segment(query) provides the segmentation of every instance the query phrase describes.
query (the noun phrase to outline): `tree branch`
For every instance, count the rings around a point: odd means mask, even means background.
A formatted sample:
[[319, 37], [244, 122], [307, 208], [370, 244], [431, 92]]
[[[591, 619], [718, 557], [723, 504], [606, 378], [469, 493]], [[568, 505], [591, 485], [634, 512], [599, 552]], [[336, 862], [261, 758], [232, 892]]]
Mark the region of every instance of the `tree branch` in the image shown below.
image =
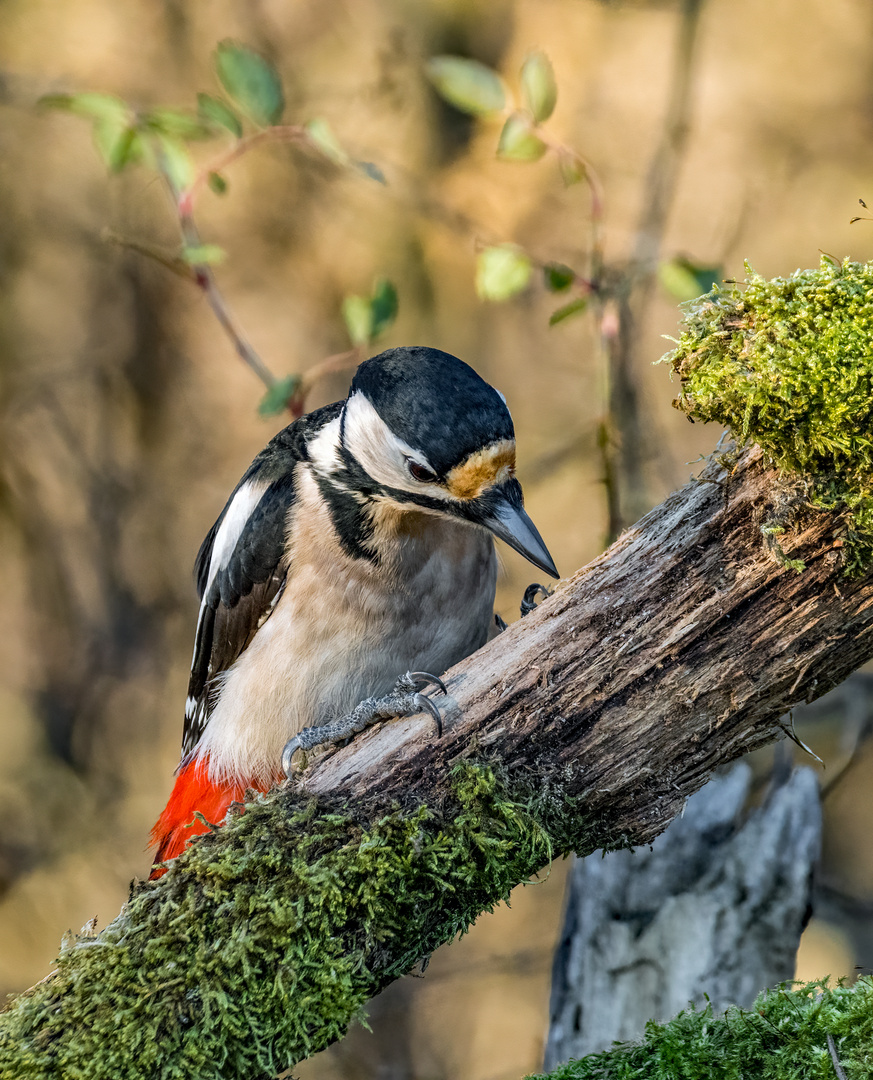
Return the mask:
[[873, 655], [873, 574], [849, 580], [841, 576], [837, 515], [812, 511], [780, 545], [807, 565], [799, 574], [772, 557], [760, 532], [783, 485], [753, 449], [738, 459], [713, 459], [702, 475], [645, 517], [600, 558], [562, 584], [538, 609], [449, 673], [444, 737], [434, 740], [431, 721], [421, 717], [389, 722], [308, 769], [303, 779], [249, 805], [213, 833], [197, 839], [161, 880], [138, 886], [121, 915], [103, 933], [70, 942], [51, 977], [19, 998], [0, 1019], [0, 1074], [26, 1077], [266, 1077], [339, 1038], [368, 998], [454, 935], [558, 853], [647, 843], [662, 830], [714, 768], [780, 735], [779, 717], [796, 702], [819, 696]]
[[341, 790], [362, 799], [390, 790], [430, 794], [452, 763], [485, 749], [513, 770], [530, 769], [540, 776], [561, 774], [567, 795], [579, 796], [605, 829], [600, 846], [619, 843], [622, 837], [643, 844], [659, 833], [714, 768], [780, 735], [779, 717], [799, 702], [820, 697], [873, 655], [873, 575], [847, 580], [841, 570], [840, 518], [810, 511], [799, 530], [779, 537], [785, 557], [802, 557], [808, 568], [798, 575], [768, 554], [760, 528], [784, 496], [784, 485], [753, 448], [731, 468], [731, 458], [713, 460], [700, 476], [644, 517], [599, 558], [561, 584], [548, 601], [485, 648], [452, 669], [449, 685], [461, 715], [447, 719], [444, 739], [434, 743], [421, 720], [399, 721], [370, 733], [319, 766], [306, 781], [306, 791], [321, 794]]

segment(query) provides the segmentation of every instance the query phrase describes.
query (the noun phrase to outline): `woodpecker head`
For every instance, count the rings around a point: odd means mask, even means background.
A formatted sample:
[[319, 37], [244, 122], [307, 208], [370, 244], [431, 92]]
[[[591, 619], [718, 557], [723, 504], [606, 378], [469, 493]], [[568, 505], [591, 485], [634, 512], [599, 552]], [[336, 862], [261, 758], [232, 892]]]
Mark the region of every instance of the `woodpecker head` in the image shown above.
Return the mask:
[[339, 454], [344, 487], [365, 499], [388, 501], [404, 509], [417, 509], [458, 519], [485, 528], [551, 576], [559, 577], [551, 556], [524, 508], [521, 486], [515, 478], [515, 440], [513, 424], [503, 396], [458, 358], [427, 346], [389, 349], [359, 366], [340, 420]]

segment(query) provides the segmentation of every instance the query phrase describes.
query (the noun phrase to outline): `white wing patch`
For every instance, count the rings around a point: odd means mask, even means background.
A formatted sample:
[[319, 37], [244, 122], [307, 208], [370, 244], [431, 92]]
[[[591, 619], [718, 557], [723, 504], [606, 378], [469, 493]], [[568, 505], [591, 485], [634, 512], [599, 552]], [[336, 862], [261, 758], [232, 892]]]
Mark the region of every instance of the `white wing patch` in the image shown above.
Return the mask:
[[263, 481], [248, 481], [236, 492], [217, 532], [213, 545], [208, 575], [203, 592], [205, 598], [217, 572], [228, 564], [246, 523], [270, 485]]

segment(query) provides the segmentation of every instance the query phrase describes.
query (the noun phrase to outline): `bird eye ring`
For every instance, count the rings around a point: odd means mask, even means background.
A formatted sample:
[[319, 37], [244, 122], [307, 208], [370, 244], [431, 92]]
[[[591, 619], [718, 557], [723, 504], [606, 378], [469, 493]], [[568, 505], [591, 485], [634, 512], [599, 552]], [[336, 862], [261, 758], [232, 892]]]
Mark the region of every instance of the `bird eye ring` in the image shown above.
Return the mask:
[[437, 475], [420, 464], [412, 460], [408, 460], [408, 468], [412, 477], [418, 481], [424, 483], [432, 483], [437, 481]]

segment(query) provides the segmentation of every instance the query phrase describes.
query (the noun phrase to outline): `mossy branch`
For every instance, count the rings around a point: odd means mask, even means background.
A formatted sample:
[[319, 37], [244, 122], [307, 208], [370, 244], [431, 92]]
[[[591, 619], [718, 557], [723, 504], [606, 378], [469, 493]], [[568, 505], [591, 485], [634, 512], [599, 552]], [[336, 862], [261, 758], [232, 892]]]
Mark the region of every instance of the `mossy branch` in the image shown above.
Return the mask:
[[[803, 502], [819, 508], [843, 511], [848, 570], [856, 573], [873, 562], [873, 263], [859, 264], [823, 256], [819, 270], [807, 270], [769, 281], [750, 271], [746, 286], [714, 291], [686, 304], [685, 326], [677, 348], [668, 356], [683, 385], [675, 405], [692, 417], [727, 424], [740, 439], [757, 442], [773, 462], [803, 488]], [[780, 533], [783, 522], [778, 514], [770, 524], [770, 534]]]
[[[781, 734], [780, 717], [796, 702], [822, 694], [873, 655], [873, 572], [845, 576], [844, 514], [811, 506], [795, 494], [816, 477], [802, 474], [788, 481], [753, 450], [712, 460], [700, 477], [641, 520], [600, 558], [565, 582], [537, 610], [449, 673], [444, 736], [436, 741], [425, 717], [388, 722], [311, 767], [301, 781], [247, 805], [223, 827], [195, 841], [161, 880], [137, 886], [121, 915], [99, 935], [86, 934], [68, 943], [54, 972], [0, 1015], [0, 1075], [23, 1079], [266, 1078], [339, 1038], [370, 996], [456, 934], [557, 854], [647, 842], [663, 829], [714, 768]], [[781, 512], [780, 560], [772, 557], [761, 530], [788, 498], [793, 512]], [[803, 573], [785, 566], [785, 559], [802, 560]]]
[[828, 987], [823, 981], [796, 987], [784, 986], [761, 995], [749, 1011], [732, 1008], [723, 1016], [713, 1016], [712, 1008], [686, 1010], [668, 1023], [648, 1023], [644, 1039], [638, 1044], [626, 1044], [561, 1065], [548, 1075], [548, 1080], [689, 1080], [742, 1080], [751, 1076], [758, 1080], [825, 1080], [873, 1076], [873, 978], [863, 976], [854, 987]]

